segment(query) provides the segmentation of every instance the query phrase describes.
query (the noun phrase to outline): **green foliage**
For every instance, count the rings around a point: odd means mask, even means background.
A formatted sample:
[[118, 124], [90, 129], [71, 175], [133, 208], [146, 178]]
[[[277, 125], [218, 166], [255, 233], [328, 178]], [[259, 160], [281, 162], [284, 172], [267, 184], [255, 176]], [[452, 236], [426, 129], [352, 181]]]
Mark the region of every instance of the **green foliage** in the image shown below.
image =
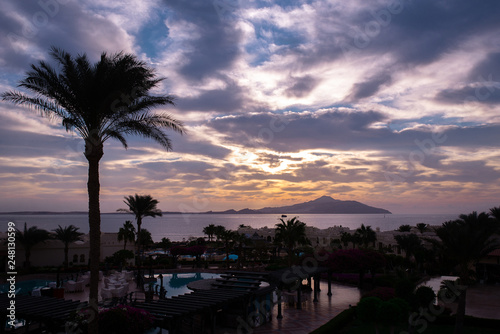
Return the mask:
[[427, 307], [432, 303], [433, 303], [436, 297], [436, 295], [432, 288], [427, 286], [420, 286], [415, 292], [415, 303], [417, 307]]
[[404, 224], [402, 225], [400, 225], [397, 231], [402, 232], [410, 232], [412, 227], [410, 225]]
[[344, 310], [331, 320], [322, 326], [311, 332], [310, 334], [328, 334], [337, 333], [349, 323], [353, 320], [356, 314], [356, 307], [351, 307], [351, 308]]
[[378, 310], [380, 306], [383, 302], [380, 298], [376, 297], [367, 297], [362, 299], [357, 305], [357, 314], [360, 320], [364, 322], [371, 323], [375, 323], [378, 319]]
[[99, 332], [109, 334], [134, 334], [143, 333], [147, 330], [153, 328], [153, 318], [147, 311], [129, 306], [120, 305], [100, 312], [98, 318], [99, 328]]
[[389, 301], [383, 301], [379, 306], [376, 311], [376, 321], [381, 324], [386, 326], [391, 325], [398, 323], [402, 316], [402, 312], [398, 305]]
[[134, 254], [132, 251], [128, 250], [120, 250], [116, 252], [111, 256], [105, 258], [105, 262], [117, 266], [122, 266], [126, 265], [127, 261], [127, 260], [132, 259], [134, 258]]
[[411, 304], [414, 302], [414, 295], [413, 293], [416, 287], [414, 282], [408, 278], [400, 278], [396, 283], [395, 288], [396, 296], [403, 299], [404, 300]]

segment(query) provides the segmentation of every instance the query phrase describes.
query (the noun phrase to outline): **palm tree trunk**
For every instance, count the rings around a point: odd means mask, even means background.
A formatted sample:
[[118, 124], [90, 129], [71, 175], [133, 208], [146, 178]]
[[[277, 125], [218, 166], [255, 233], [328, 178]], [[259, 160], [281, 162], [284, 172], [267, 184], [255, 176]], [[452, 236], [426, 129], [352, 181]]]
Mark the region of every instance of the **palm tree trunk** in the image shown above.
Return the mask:
[[99, 196], [100, 192], [99, 173], [99, 161], [103, 154], [102, 145], [97, 147], [86, 141], [86, 150], [85, 154], [89, 163], [88, 180], [89, 216], [89, 227], [90, 249], [89, 255], [90, 261], [90, 280], [89, 305], [91, 314], [88, 329], [89, 334], [98, 334], [98, 291], [99, 273], [100, 251], [100, 209]]
[[64, 264], [64, 268], [67, 269], [68, 267], [68, 257], [69, 247], [67, 243], [65, 244], [64, 253], [65, 257]]
[[142, 265], [141, 250], [141, 246], [140, 242], [141, 242], [140, 238], [141, 232], [142, 219], [139, 215], [137, 218], [137, 242], [136, 247], [137, 245], [137, 250], [138, 258], [137, 265], [140, 266]]

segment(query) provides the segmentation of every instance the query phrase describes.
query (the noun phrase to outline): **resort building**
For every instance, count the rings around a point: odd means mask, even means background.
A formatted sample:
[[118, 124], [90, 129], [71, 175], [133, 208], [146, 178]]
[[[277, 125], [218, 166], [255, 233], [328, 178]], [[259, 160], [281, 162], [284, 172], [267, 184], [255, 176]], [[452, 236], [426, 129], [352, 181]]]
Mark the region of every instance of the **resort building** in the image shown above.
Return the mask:
[[[30, 261], [31, 266], [62, 266], [64, 262], [64, 244], [58, 240], [48, 240], [34, 246], [31, 250]], [[89, 260], [89, 253], [90, 247], [88, 235], [83, 235], [82, 240], [69, 244], [68, 258], [69, 266], [87, 265]], [[118, 241], [118, 233], [101, 233], [101, 244], [100, 261], [104, 261], [105, 258], [111, 256], [116, 252], [124, 249], [124, 245], [123, 241]], [[7, 236], [5, 232], [0, 235], [0, 270], [6, 271], [7, 259]], [[22, 245], [16, 244], [16, 267], [22, 267], [25, 262], [25, 251]], [[135, 244], [127, 241], [126, 250], [135, 251]]]

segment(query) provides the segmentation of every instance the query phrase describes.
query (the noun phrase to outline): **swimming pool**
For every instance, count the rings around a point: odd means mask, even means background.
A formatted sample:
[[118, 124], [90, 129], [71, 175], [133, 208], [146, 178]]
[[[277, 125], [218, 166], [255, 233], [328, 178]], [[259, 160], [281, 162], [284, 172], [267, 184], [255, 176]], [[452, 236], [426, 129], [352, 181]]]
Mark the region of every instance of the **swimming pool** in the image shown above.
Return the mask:
[[[28, 295], [34, 288], [39, 287], [43, 287], [48, 286], [48, 285], [51, 281], [47, 280], [35, 279], [33, 280], [21, 281], [17, 281], [16, 284], [16, 295]], [[9, 284], [3, 284], [1, 285], [0, 286], [0, 293], [4, 293], [8, 292], [9, 288]]]
[[[170, 273], [168, 274], [162, 274], [163, 278], [163, 286], [166, 291], [166, 296], [167, 298], [184, 294], [192, 292], [187, 286], [187, 284], [196, 281], [206, 279], [212, 279], [221, 278], [220, 274], [210, 273]], [[156, 286], [160, 286], [160, 280], [159, 275], [154, 275], [157, 279], [156, 283], [153, 284]]]

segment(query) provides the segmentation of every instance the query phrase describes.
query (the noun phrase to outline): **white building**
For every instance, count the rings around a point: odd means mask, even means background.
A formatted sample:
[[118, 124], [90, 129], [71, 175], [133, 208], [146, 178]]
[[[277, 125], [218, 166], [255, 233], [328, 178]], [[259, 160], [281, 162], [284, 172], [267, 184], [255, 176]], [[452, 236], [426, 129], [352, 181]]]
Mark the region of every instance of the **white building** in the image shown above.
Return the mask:
[[[31, 266], [62, 266], [64, 262], [64, 244], [58, 240], [48, 240], [34, 246], [31, 250], [30, 260]], [[88, 235], [82, 235], [83, 241], [79, 241], [69, 244], [68, 259], [70, 267], [80, 265], [87, 265], [89, 260], [89, 254], [90, 248]], [[106, 257], [111, 256], [116, 252], [124, 249], [124, 245], [123, 241], [118, 241], [118, 233], [101, 233], [101, 244], [100, 261], [104, 261]], [[0, 260], [1, 268], [6, 272], [7, 260], [7, 233], [0, 233]], [[22, 245], [16, 243], [16, 253], [15, 255], [16, 267], [22, 267], [25, 261], [25, 251]], [[126, 250], [134, 251], [135, 247], [134, 243], [127, 242]]]

